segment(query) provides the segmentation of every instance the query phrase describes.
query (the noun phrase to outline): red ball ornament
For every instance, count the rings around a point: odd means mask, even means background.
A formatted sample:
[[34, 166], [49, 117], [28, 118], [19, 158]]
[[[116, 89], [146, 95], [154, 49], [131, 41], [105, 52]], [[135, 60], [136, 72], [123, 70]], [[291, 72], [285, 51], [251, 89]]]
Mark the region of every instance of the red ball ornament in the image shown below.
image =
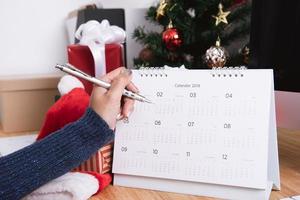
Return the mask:
[[178, 29], [173, 27], [172, 22], [170, 22], [170, 23], [166, 30], [163, 32], [162, 37], [163, 41], [166, 46], [167, 49], [171, 51], [175, 51], [176, 50], [182, 46], [182, 42], [183, 42], [180, 34], [178, 30]]

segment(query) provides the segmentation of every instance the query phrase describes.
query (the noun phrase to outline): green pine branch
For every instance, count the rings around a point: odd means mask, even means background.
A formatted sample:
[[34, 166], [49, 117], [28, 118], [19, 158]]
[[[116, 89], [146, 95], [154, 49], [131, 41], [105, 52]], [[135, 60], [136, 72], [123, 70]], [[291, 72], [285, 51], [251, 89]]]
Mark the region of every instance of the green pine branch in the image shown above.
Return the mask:
[[[150, 61], [144, 61], [139, 58], [134, 59], [134, 63], [139, 66], [161, 66], [165, 65], [178, 66], [184, 64], [189, 68], [207, 68], [203, 62], [203, 56], [208, 48], [214, 45], [218, 36], [220, 36], [223, 45], [227, 45], [239, 38], [243, 37], [250, 33], [250, 22], [249, 18], [251, 11], [251, 3], [246, 3], [239, 5], [233, 5], [235, 0], [223, 0], [224, 11], [229, 11], [231, 12], [227, 19], [230, 25], [222, 24], [215, 26], [215, 20], [212, 16], [218, 14], [218, 8], [219, 0], [191, 0], [187, 1], [183, 0], [170, 0], [165, 10], [164, 16], [160, 16], [157, 21], [157, 13], [156, 13], [158, 6], [153, 6], [148, 9], [146, 16], [146, 20], [155, 24], [166, 28], [171, 20], [175, 28], [180, 32], [183, 42], [182, 47], [173, 52], [168, 50], [162, 40], [162, 32], [145, 32], [145, 27], [137, 27], [133, 34], [133, 38], [138, 42], [142, 44], [153, 51], [154, 58]], [[232, 59], [227, 63], [234, 64], [238, 64], [241, 59]]]

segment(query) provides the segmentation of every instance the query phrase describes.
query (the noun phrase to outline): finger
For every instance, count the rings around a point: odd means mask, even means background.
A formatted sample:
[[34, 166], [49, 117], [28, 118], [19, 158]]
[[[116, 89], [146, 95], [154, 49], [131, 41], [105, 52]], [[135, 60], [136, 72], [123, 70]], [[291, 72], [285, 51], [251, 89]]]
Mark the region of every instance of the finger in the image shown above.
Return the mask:
[[123, 116], [120, 112], [117, 116], [117, 121], [123, 120], [124, 118], [124, 114]]
[[122, 108], [122, 112], [121, 113], [123, 116], [128, 118], [130, 116], [134, 109], [134, 103], [135, 101], [129, 98], [124, 98], [124, 104]]
[[114, 99], [118, 99], [119, 102], [121, 99], [121, 97], [125, 88], [130, 84], [132, 76], [131, 75], [131, 70], [123, 70], [121, 74], [120, 74], [112, 81], [111, 86], [107, 93], [107, 95]]
[[[94, 93], [100, 94], [102, 95], [106, 93], [107, 91], [107, 89], [106, 89], [95, 84], [94, 83], [93, 92]], [[104, 76], [103, 75], [100, 79], [108, 83], [111, 83], [111, 81], [108, 77]]]
[[103, 80], [102, 78], [111, 80], [111, 81], [115, 78], [120, 74], [121, 74], [122, 70], [123, 71], [127, 69], [124, 67], [120, 67], [108, 73], [102, 77], [100, 77], [102, 81]]
[[122, 113], [122, 109], [120, 107], [119, 112], [117, 116], [117, 121], [122, 120], [124, 117]]
[[135, 93], [139, 93], [139, 89], [137, 87], [134, 83], [130, 82], [127, 86], [126, 88], [131, 91]]
[[[126, 70], [126, 68], [124, 67], [120, 67], [116, 69], [98, 78], [101, 80], [108, 83], [111, 83], [113, 79], [117, 77], [122, 71]], [[106, 93], [107, 91], [107, 89], [98, 86], [97, 91], [102, 94]]]

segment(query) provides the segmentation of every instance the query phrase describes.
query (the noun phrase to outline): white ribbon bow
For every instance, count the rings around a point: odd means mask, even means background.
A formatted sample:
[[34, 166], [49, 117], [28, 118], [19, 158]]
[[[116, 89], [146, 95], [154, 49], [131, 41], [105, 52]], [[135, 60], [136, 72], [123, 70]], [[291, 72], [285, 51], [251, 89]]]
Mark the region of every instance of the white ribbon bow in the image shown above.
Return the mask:
[[75, 36], [80, 42], [79, 44], [88, 46], [91, 52], [94, 59], [95, 67], [95, 72], [96, 78], [106, 74], [106, 69], [105, 48], [105, 44], [120, 44], [124, 43], [126, 36], [125, 30], [117, 26], [111, 26], [108, 20], [104, 19], [101, 23], [95, 20], [91, 20], [79, 26], [78, 30], [76, 31]]

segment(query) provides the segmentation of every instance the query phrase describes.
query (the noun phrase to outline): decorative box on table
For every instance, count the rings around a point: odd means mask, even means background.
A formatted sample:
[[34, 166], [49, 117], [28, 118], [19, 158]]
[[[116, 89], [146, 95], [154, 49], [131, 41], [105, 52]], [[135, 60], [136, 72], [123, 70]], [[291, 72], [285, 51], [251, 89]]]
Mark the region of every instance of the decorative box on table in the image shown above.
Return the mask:
[[[75, 66], [79, 69], [90, 75], [95, 76], [95, 66], [94, 59], [89, 47], [85, 45], [69, 45], [68, 48], [68, 59], [69, 63]], [[107, 73], [119, 67], [124, 66], [123, 59], [123, 47], [118, 44], [106, 44], [105, 47], [106, 73], [107, 71]], [[90, 94], [92, 90], [93, 85], [89, 82], [82, 79], [81, 80], [81, 81], [84, 85], [87, 92]]]
[[[68, 46], [68, 59], [70, 64], [90, 75], [94, 76], [99, 77], [119, 67], [124, 66], [124, 50], [123, 45], [125, 41], [126, 35], [125, 31], [121, 28], [117, 26], [111, 26], [107, 20], [104, 20], [100, 23], [94, 20], [91, 20], [84, 24], [81, 24], [75, 33], [75, 37], [80, 41], [78, 45], [72, 45]], [[92, 84], [86, 81], [81, 79], [85, 87], [86, 91], [90, 94], [92, 90]]]
[[32, 131], [39, 130], [41, 127], [45, 113], [55, 101], [55, 96], [58, 95], [57, 84], [61, 76], [52, 74], [54, 75], [29, 75], [7, 76], [0, 77], [0, 116], [2, 128], [4, 132], [15, 132]]
[[113, 143], [106, 145], [99, 150], [86, 161], [72, 171], [91, 171], [96, 172], [102, 174], [106, 173], [111, 171], [112, 163], [112, 159]]

